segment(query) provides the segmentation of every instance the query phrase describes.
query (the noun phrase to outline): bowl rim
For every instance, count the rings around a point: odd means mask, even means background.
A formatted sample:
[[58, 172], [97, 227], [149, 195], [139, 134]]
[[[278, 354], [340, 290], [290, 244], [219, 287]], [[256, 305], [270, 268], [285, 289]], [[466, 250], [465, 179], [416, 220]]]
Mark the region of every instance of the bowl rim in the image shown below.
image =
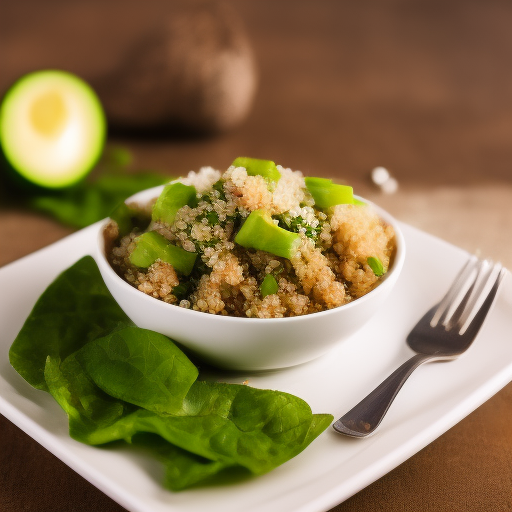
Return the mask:
[[[396, 280], [404, 264], [406, 252], [405, 240], [398, 221], [389, 213], [371, 201], [361, 196], [354, 195], [354, 197], [370, 205], [385, 222], [394, 228], [396, 249], [391, 268], [386, 274], [379, 285], [361, 297], [341, 306], [326, 310], [292, 317], [270, 318], [237, 317], [228, 315], [218, 315], [190, 309], [167, 303], [143, 293], [132, 286], [116, 273], [110, 264], [105, 253], [104, 229], [112, 219], [106, 218], [101, 222], [96, 240], [96, 255], [100, 259], [99, 266], [105, 268], [113, 278], [115, 283], [119, 284], [128, 294], [134, 294], [135, 300], [150, 301], [155, 308], [178, 308], [184, 316], [191, 315], [190, 319], [197, 318], [196, 314], [202, 314], [201, 318], [212, 323], [217, 321], [248, 324], [253, 323], [260, 324], [283, 323], [296, 323], [315, 318], [320, 318], [359, 307], [373, 297], [377, 293], [390, 285], [385, 285], [392, 279]], [[124, 201], [126, 203], [143, 200], [148, 201], [159, 195], [165, 185], [160, 185], [139, 192], [131, 196]]]

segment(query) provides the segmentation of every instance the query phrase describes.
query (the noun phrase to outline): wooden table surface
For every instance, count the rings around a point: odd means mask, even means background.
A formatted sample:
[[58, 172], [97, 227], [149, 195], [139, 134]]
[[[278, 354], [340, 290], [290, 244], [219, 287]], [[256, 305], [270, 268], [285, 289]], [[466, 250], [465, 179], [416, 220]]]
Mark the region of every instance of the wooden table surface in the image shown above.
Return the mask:
[[[396, 217], [473, 252], [500, 260], [512, 269], [512, 4], [504, 0], [454, 0], [361, 2], [288, 0], [230, 1], [244, 21], [260, 70], [258, 90], [252, 110], [244, 124], [232, 131], [212, 137], [189, 137], [166, 134], [141, 137], [110, 133], [109, 144], [123, 144], [133, 152], [138, 166], [176, 175], [207, 164], [222, 169], [241, 154], [267, 157], [308, 174], [344, 179], [354, 185], [357, 192], [376, 201]], [[510, 384], [472, 414], [406, 462], [334, 509], [340, 511], [512, 511], [512, 388]], [[63, 67], [87, 77], [112, 63], [119, 25], [135, 30], [166, 12], [166, 2], [156, 0], [142, 10], [136, 0], [69, 2], [54, 0], [43, 2], [6, 0], [0, 9], [0, 91], [22, 73], [42, 67]], [[0, 511], [117, 511], [124, 510], [88, 483], [5, 419], [0, 417]], [[53, 221], [17, 207], [11, 202], [0, 206], [0, 266], [66, 236], [72, 230]], [[379, 165], [387, 167], [400, 184], [394, 195], [384, 195], [369, 182], [370, 170]], [[95, 25], [112, 34], [108, 44], [93, 36]]]

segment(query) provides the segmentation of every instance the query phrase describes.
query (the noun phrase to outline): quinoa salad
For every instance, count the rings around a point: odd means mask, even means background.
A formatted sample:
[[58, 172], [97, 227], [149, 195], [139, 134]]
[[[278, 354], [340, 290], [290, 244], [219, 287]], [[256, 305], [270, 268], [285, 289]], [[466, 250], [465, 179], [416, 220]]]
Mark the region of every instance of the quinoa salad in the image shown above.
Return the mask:
[[122, 204], [113, 212], [105, 230], [107, 257], [116, 273], [141, 292], [167, 303], [205, 313], [255, 318], [281, 318], [314, 313], [342, 306], [366, 294], [379, 284], [391, 264], [395, 249], [395, 235], [392, 227], [380, 218], [371, 206], [355, 198], [351, 187], [323, 178], [304, 177], [301, 172], [280, 166], [271, 161], [238, 157], [224, 173], [207, 166], [167, 185], [160, 196], [147, 204]]

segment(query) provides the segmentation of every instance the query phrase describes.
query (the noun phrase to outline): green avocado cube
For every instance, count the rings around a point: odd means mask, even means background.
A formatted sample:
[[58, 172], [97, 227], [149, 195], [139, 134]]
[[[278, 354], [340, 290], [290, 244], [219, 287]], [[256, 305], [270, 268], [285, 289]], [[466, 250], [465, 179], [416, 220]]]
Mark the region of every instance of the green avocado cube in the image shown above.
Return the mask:
[[185, 185], [177, 181], [166, 186], [158, 198], [152, 209], [152, 220], [163, 222], [169, 225], [173, 223], [179, 209], [186, 205], [193, 206], [196, 199], [196, 191], [195, 187]]
[[278, 182], [281, 176], [281, 175], [274, 162], [269, 160], [265, 160], [245, 157], [237, 157], [232, 164], [234, 167], [244, 167], [246, 170], [248, 175], [252, 176], [259, 175], [271, 182]]
[[289, 259], [293, 257], [297, 250], [300, 243], [300, 235], [286, 230], [276, 225], [273, 221], [269, 213], [263, 210], [254, 210], [247, 218], [234, 239], [235, 243], [247, 248], [261, 250]]
[[129, 258], [131, 263], [138, 267], [147, 268], [159, 259], [170, 264], [179, 272], [185, 275], [190, 275], [197, 257], [197, 253], [189, 252], [172, 244], [162, 235], [154, 231], [148, 231], [135, 239], [136, 246]]
[[307, 177], [305, 180], [306, 186], [313, 197], [315, 204], [318, 208], [325, 209], [329, 208], [338, 204], [354, 204], [353, 188], [349, 186], [336, 184], [329, 179], [312, 177]]

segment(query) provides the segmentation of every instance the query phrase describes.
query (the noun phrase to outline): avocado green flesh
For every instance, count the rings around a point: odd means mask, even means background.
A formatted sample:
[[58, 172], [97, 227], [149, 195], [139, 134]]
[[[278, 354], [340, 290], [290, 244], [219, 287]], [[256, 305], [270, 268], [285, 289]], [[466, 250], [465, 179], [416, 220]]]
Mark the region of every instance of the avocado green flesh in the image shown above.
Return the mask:
[[232, 164], [234, 167], [244, 167], [249, 176], [254, 176], [259, 175], [271, 182], [275, 182], [279, 181], [281, 174], [277, 168], [276, 164], [272, 161], [245, 157], [237, 157]]
[[186, 205], [192, 205], [196, 198], [196, 191], [195, 187], [185, 185], [178, 182], [166, 186], [158, 198], [152, 210], [152, 221], [161, 221], [169, 225], [173, 223], [179, 209]]
[[354, 204], [353, 192], [353, 188], [349, 186], [336, 184], [329, 179], [312, 177], [305, 178], [305, 183], [315, 202], [315, 206], [324, 209], [329, 208], [338, 204]]
[[133, 265], [143, 268], [148, 268], [158, 259], [170, 264], [178, 271], [185, 275], [189, 275], [193, 268], [197, 255], [196, 253], [189, 252], [179, 247], [172, 245], [165, 237], [154, 231], [149, 231], [135, 239], [136, 246], [129, 258]]
[[90, 171], [101, 155], [104, 146], [106, 134], [106, 120], [100, 101], [89, 85], [74, 75], [61, 71], [51, 71], [34, 72], [25, 76], [13, 85], [5, 96], [0, 106], [0, 143], [3, 154], [10, 167], [29, 182], [48, 188], [61, 188], [69, 186], [79, 181]]
[[234, 240], [238, 244], [244, 247], [265, 251], [275, 255], [290, 259], [294, 256], [300, 243], [300, 234], [290, 232], [274, 224], [270, 215], [263, 210], [255, 210], [248, 216]]

